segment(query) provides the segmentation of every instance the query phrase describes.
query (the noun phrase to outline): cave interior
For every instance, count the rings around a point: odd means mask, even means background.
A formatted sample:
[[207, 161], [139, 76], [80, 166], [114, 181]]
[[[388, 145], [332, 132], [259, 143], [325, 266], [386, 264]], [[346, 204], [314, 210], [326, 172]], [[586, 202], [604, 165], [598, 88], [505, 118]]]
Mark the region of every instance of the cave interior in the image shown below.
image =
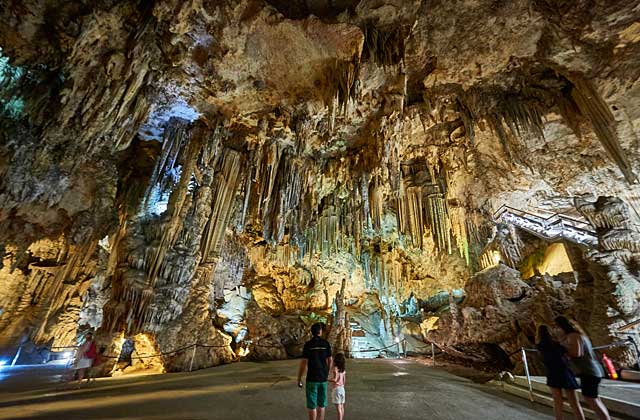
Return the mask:
[[[103, 375], [191, 370], [246, 360], [274, 360], [300, 357], [311, 323], [324, 322], [333, 348], [355, 358], [431, 354], [431, 344], [459, 363], [522, 370], [517, 348], [534, 346], [536, 328], [562, 314], [576, 320], [598, 346], [620, 340], [622, 329], [640, 317], [640, 53], [640, 9], [635, 1], [488, 0], [451, 2], [432, 0], [191, 0], [119, 1], [10, 0], [0, 10], [0, 250], [0, 358], [20, 364], [37, 363], [64, 357], [91, 330], [104, 353]], [[634, 352], [624, 347], [611, 350], [610, 357], [621, 367], [634, 364]]]

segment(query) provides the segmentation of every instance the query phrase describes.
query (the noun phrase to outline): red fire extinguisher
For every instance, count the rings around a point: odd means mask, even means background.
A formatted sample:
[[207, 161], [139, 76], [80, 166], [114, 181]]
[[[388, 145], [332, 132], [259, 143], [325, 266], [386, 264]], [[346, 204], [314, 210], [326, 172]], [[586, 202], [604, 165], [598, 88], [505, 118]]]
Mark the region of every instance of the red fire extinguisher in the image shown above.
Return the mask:
[[618, 378], [618, 375], [615, 369], [611, 360], [603, 352], [602, 358], [603, 364], [604, 364], [609, 377], [614, 380]]

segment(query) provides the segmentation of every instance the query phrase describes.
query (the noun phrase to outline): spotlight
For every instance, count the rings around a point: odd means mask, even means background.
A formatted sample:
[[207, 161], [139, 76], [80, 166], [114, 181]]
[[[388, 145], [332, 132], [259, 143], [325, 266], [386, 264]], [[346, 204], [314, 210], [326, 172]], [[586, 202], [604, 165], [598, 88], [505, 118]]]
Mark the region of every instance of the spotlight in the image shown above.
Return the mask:
[[400, 337], [397, 337], [397, 335], [394, 339], [396, 343], [399, 343], [400, 341]]
[[5, 360], [0, 360], [0, 367], [6, 366], [7, 365], [7, 361]]

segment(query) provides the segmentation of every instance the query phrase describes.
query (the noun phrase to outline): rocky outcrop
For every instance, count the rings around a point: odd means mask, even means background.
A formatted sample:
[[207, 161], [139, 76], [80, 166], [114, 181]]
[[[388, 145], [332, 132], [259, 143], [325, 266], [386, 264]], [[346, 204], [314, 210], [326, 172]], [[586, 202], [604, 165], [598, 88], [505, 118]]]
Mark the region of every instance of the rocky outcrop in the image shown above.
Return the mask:
[[545, 275], [523, 281], [520, 272], [501, 264], [494, 267], [486, 269], [473, 276], [465, 286], [465, 299], [463, 303], [451, 305], [450, 311], [442, 314], [427, 335], [428, 339], [433, 341], [446, 352], [454, 356], [479, 362], [495, 362], [497, 367], [505, 368], [520, 364], [518, 349], [522, 347], [531, 348], [535, 343], [535, 337], [538, 325], [544, 323], [551, 325], [555, 316], [569, 313], [575, 305], [574, 296], [577, 285], [569, 278], [556, 278]]
[[[599, 197], [595, 202], [584, 199], [576, 199], [576, 208], [596, 227], [598, 234], [599, 248], [590, 250], [584, 254], [593, 282], [588, 291], [589, 299], [585, 302], [590, 309], [583, 319], [596, 345], [618, 340], [626, 336], [620, 328], [640, 318], [640, 302], [638, 298], [640, 291], [640, 234], [631, 217], [629, 206], [617, 197]], [[621, 347], [607, 351], [623, 365], [634, 365], [637, 361], [635, 350], [630, 347]]]

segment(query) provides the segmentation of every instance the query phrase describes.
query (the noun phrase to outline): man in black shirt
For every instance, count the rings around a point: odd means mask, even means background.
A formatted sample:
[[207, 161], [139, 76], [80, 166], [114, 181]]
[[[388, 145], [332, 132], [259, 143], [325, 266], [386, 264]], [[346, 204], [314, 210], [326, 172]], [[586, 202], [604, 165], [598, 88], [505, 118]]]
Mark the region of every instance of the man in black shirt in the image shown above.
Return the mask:
[[331, 347], [329, 343], [321, 337], [324, 325], [320, 323], [316, 323], [311, 327], [312, 339], [305, 343], [303, 351], [303, 358], [300, 363], [298, 374], [298, 386], [302, 388], [302, 376], [307, 369], [306, 382], [306, 399], [309, 417], [310, 420], [324, 420], [325, 409], [327, 400], [327, 383], [329, 371], [332, 363], [332, 356]]

